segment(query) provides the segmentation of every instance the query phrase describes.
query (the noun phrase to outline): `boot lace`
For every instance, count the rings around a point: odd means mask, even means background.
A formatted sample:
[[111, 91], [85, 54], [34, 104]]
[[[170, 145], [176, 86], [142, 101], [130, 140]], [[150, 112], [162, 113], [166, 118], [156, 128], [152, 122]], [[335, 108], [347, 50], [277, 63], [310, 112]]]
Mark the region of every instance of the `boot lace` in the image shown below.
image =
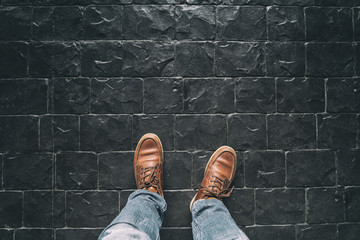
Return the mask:
[[159, 193], [160, 186], [159, 188], [160, 180], [158, 174], [159, 174], [159, 170], [158, 166], [154, 166], [156, 167], [152, 167], [142, 168], [140, 170], [140, 179], [139, 188], [142, 189], [152, 187], [154, 187], [157, 191]]
[[234, 188], [233, 186], [229, 191], [228, 189], [224, 189], [224, 187], [227, 182], [227, 180], [223, 180], [215, 176], [211, 175], [211, 176], [213, 180], [210, 180], [210, 183], [212, 183], [212, 185], [205, 186], [201, 185], [200, 188], [201, 192], [203, 193], [206, 198], [211, 197], [219, 199], [221, 199], [225, 197], [229, 197], [232, 192]]

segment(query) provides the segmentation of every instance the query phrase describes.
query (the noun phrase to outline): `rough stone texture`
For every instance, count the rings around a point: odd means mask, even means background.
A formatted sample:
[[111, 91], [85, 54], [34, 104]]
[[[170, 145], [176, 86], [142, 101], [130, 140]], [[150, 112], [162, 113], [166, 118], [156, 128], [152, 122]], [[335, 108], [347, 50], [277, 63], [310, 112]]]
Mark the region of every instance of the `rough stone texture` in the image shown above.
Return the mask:
[[268, 32], [270, 40], [278, 40], [282, 41], [293, 40], [305, 40], [305, 28], [303, 8], [299, 7], [286, 7], [272, 6], [267, 8], [268, 20]]
[[245, 154], [245, 187], [281, 187], [285, 186], [285, 156], [283, 152], [279, 151], [246, 151]]
[[296, 239], [303, 240], [317, 239], [320, 240], [336, 240], [337, 230], [336, 225], [300, 225], [296, 227]]
[[[267, 224], [271, 223], [282, 224], [301, 223], [304, 222], [305, 216], [305, 194], [304, 190], [300, 189], [259, 189], [255, 191], [256, 206], [255, 219], [255, 224]], [[270, 202], [269, 199], [273, 199]]]
[[283, 42], [269, 42], [265, 44], [266, 50], [266, 59], [267, 71], [268, 75], [273, 76], [304, 76], [305, 70], [305, 47], [303, 43]]
[[118, 212], [118, 204], [119, 194], [115, 191], [93, 191], [79, 192], [75, 191], [73, 192], [69, 191], [66, 195], [66, 220], [67, 226], [72, 227], [104, 227], [108, 224], [117, 216]]
[[325, 150], [323, 151], [301, 151], [287, 152], [286, 156], [287, 176], [287, 180], [286, 185], [292, 187], [298, 187], [321, 186], [334, 186], [336, 181], [335, 156], [333, 152]]
[[306, 75], [311, 76], [317, 77], [332, 76], [353, 76], [354, 61], [353, 48], [351, 43], [306, 43], [306, 60], [307, 62]]
[[317, 115], [318, 119], [318, 144], [320, 148], [352, 148], [356, 146], [356, 139], [357, 133], [356, 129], [358, 129], [357, 116], [352, 114], [334, 114], [330, 115], [326, 114]]
[[216, 45], [215, 56], [215, 70], [217, 76], [251, 76], [264, 75], [265, 71], [264, 54], [264, 44], [260, 43], [231, 42], [221, 42]]
[[306, 39], [309, 41], [352, 41], [353, 37], [352, 20], [352, 10], [349, 8], [330, 8], [310, 7], [305, 9], [306, 21], [307, 25], [306, 30]]
[[212, 76], [213, 74], [214, 49], [215, 45], [209, 42], [202, 43], [191, 42], [185, 42], [176, 44], [176, 63], [175, 65], [176, 75], [181, 76]]
[[330, 112], [360, 112], [360, 78], [337, 78], [335, 79], [328, 79], [327, 84], [327, 110]]
[[264, 113], [270, 113], [275, 111], [275, 80], [271, 78], [238, 78], [235, 80], [236, 88], [236, 112], [249, 112], [253, 113], [257, 112]]
[[260, 149], [266, 149], [266, 124], [265, 120], [266, 120], [264, 115], [245, 115], [235, 114], [229, 116], [228, 121], [228, 127], [229, 131], [228, 138], [228, 142], [230, 146], [234, 147], [235, 150]]
[[310, 114], [282, 114], [280, 115], [270, 115], [267, 117], [268, 129], [268, 144], [269, 148], [274, 149], [301, 149], [314, 148], [316, 144], [316, 120], [314, 115]]
[[143, 90], [143, 82], [139, 79], [125, 79], [93, 78], [91, 81], [91, 113], [137, 113], [142, 112], [143, 98], [142, 94]]
[[32, 154], [19, 154], [15, 155], [4, 155], [3, 169], [4, 173], [3, 178], [3, 185], [5, 189], [51, 189], [52, 185], [52, 162], [53, 160], [51, 155], [47, 154], [36, 155]]
[[352, 186], [353, 185], [360, 185], [360, 175], [356, 173], [360, 172], [360, 151], [358, 150], [341, 150], [337, 152], [338, 177], [339, 184]]
[[203, 149], [216, 150], [218, 147], [226, 144], [226, 120], [223, 116], [217, 115], [185, 115], [181, 116], [177, 116], [175, 120], [175, 149], [180, 150]]
[[218, 32], [217, 32], [219, 40], [245, 40], [249, 41], [254, 40], [262, 40], [266, 39], [266, 12], [264, 7], [218, 7]]
[[183, 111], [183, 83], [182, 79], [178, 78], [148, 78], [144, 80], [144, 113], [178, 113]]
[[186, 79], [184, 82], [184, 113], [229, 113], [234, 112], [234, 81], [228, 77], [224, 79]]
[[232, 195], [224, 201], [235, 221], [251, 240], [358, 240], [360, 233], [359, 215], [360, 161], [360, 100], [359, 95], [360, 57], [360, 0], [0, 0], [0, 240], [50, 239], [75, 240], [95, 239], [125, 205], [128, 197], [136, 189], [132, 160], [137, 141], [147, 132], [155, 132], [161, 139], [165, 152], [164, 168], [165, 192], [168, 209], [160, 235], [163, 240], [192, 240], [190, 202], [203, 177], [205, 167], [214, 150], [223, 145], [235, 147], [238, 159]]
[[[2, 153], [13, 152], [32, 152], [37, 151], [38, 147], [38, 117], [30, 116], [0, 116], [0, 150]], [[8, 137], [11, 136], [11, 138]]]
[[129, 150], [131, 149], [131, 142], [132, 136], [131, 132], [132, 126], [132, 117], [129, 115], [100, 115], [96, 116], [92, 115], [93, 116], [80, 116], [80, 150], [90, 151], [92, 150], [97, 152], [104, 151]]
[[277, 81], [277, 104], [279, 112], [323, 112], [325, 109], [325, 102], [324, 81], [323, 79], [311, 78], [278, 78]]
[[81, 189], [95, 189], [97, 186], [97, 156], [92, 153], [61, 153], [56, 155], [56, 188], [61, 190], [62, 189], [70, 189], [74, 190]]
[[344, 215], [343, 188], [312, 188], [307, 191], [307, 198], [308, 206], [307, 213], [308, 211], [307, 220], [308, 223], [316, 223], [327, 222], [327, 223], [344, 221]]
[[99, 185], [100, 189], [135, 189], [136, 187], [134, 171], [133, 166], [133, 154], [127, 152], [125, 153], [106, 153], [98, 155], [99, 161]]
[[359, 221], [360, 217], [360, 209], [359, 205], [360, 201], [360, 187], [349, 187], [345, 189], [345, 217], [346, 221], [353, 222]]
[[0, 114], [42, 114], [47, 113], [48, 103], [47, 104], [48, 84], [48, 80], [42, 80], [31, 79], [27, 80], [0, 80]]
[[216, 9], [212, 6], [188, 6], [176, 6], [175, 10], [176, 28], [176, 39], [180, 40], [182, 39], [211, 40], [215, 38], [216, 17], [215, 12]]

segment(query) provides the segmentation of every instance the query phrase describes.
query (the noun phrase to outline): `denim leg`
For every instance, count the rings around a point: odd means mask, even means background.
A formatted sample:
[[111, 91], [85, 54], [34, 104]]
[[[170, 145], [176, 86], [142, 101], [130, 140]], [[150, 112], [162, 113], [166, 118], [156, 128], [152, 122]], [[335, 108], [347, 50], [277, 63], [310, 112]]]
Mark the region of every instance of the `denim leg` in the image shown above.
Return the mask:
[[194, 240], [215, 240], [219, 239], [224, 240], [249, 240], [243, 231], [239, 229], [235, 222], [232, 218], [228, 210], [221, 200], [214, 199], [207, 199], [203, 200], [199, 200], [195, 202], [192, 208], [192, 216], [193, 220], [192, 222], [193, 236]]
[[[147, 190], [137, 190], [129, 196], [127, 204], [116, 218], [111, 223], [108, 227], [106, 227], [99, 237], [98, 240], [109, 240], [122, 239], [126, 240], [131, 239], [147, 239], [156, 240], [160, 239], [159, 232], [162, 224], [163, 216], [167, 206], [164, 198], [157, 194]], [[119, 236], [117, 235], [126, 232], [124, 228], [132, 230], [131, 235], [123, 235]], [[145, 234], [148, 238], [144, 238]]]

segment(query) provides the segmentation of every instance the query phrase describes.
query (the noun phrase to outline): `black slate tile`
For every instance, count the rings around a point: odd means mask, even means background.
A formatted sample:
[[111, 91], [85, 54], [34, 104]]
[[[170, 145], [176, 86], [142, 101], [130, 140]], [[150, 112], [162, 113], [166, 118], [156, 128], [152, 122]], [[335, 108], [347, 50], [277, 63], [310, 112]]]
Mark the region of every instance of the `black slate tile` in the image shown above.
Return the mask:
[[345, 220], [349, 222], [358, 222], [360, 218], [360, 204], [359, 206], [360, 200], [360, 187], [347, 187], [345, 190]]
[[92, 40], [95, 39], [103, 40], [106, 39], [122, 39], [122, 26], [123, 22], [122, 19], [124, 14], [122, 6], [87, 6], [84, 11], [84, 38]]
[[358, 0], [350, 0], [346, 1], [338, 0], [314, 0], [314, 5], [323, 6], [355, 6], [358, 2]]
[[24, 42], [0, 42], [0, 77], [23, 77], [27, 75], [28, 48], [28, 43]]
[[287, 180], [286, 185], [292, 187], [324, 186], [334, 186], [336, 181], [335, 164], [335, 154], [331, 151], [325, 150], [323, 151], [316, 150], [312, 151], [302, 151], [286, 152], [287, 172]]
[[54, 78], [52, 82], [52, 93], [53, 109], [53, 113], [64, 114], [79, 113], [89, 113], [90, 109], [90, 80], [87, 78]]
[[175, 149], [180, 150], [202, 149], [205, 150], [214, 150], [221, 146], [226, 144], [226, 121], [225, 117], [218, 115], [180, 115], [176, 116], [175, 123]]
[[215, 56], [215, 60], [216, 76], [258, 76], [265, 75], [264, 50], [264, 44], [257, 42], [221, 42], [216, 45]]
[[1, 238], [0, 239], [3, 240], [13, 240], [13, 236], [14, 232], [12, 229], [0, 229], [0, 234]]
[[275, 111], [275, 80], [272, 78], [238, 78], [235, 80], [236, 88], [236, 112], [267, 113], [271, 113]]
[[186, 3], [191, 5], [194, 4], [198, 4], [200, 5], [205, 4], [203, 5], [208, 4], [221, 4], [223, 0], [186, 0]]
[[92, 78], [91, 81], [91, 113], [137, 113], [142, 112], [143, 98], [143, 83], [141, 79], [137, 79], [121, 78], [117, 79], [111, 78]]
[[360, 170], [360, 151], [358, 150], [341, 150], [337, 152], [337, 164], [338, 178], [339, 184], [344, 185], [360, 185], [360, 175], [358, 174]]
[[357, 118], [355, 114], [330, 114], [332, 115], [326, 114], [317, 115], [318, 119], [318, 144], [319, 148], [352, 148], [356, 147], [356, 132], [358, 127]]
[[118, 41], [100, 41], [94, 42], [86, 41], [81, 44], [81, 74], [84, 76], [118, 76], [122, 75], [122, 69], [124, 60], [122, 44]]
[[4, 174], [3, 178], [4, 189], [50, 189], [52, 186], [52, 156], [49, 154], [39, 154], [35, 155], [31, 154], [23, 155], [25, 154], [19, 154], [15, 155], [5, 155], [4, 157], [3, 170]]
[[120, 193], [120, 211], [126, 206], [128, 199], [128, 198], [130, 195], [131, 194], [136, 191], [134, 190], [122, 190]]
[[48, 95], [48, 80], [44, 79], [40, 80], [36, 79], [27, 79], [25, 80], [0, 80], [0, 114], [40, 114], [47, 113], [47, 109], [48, 105], [47, 101]]
[[38, 146], [38, 117], [32, 116], [0, 116], [0, 152], [33, 152], [37, 150]]
[[327, 108], [328, 112], [360, 112], [360, 78], [331, 78], [327, 80]]
[[3, 187], [3, 156], [4, 155], [0, 154], [0, 177], [1, 181], [0, 188], [2, 191]]
[[305, 218], [305, 193], [303, 189], [255, 189], [256, 207], [255, 220], [256, 224], [281, 224], [300, 223], [304, 222]]
[[192, 5], [190, 6], [185, 5], [181, 6], [175, 6], [176, 32], [176, 39], [180, 40], [184, 39], [203, 40], [211, 40], [215, 39], [215, 32], [216, 22], [215, 7], [211, 6], [202, 6]]
[[144, 113], [179, 113], [183, 112], [183, 83], [182, 79], [178, 78], [145, 78], [144, 81]]
[[226, 5], [266, 5], [270, 4], [270, 0], [223, 0], [223, 4]]
[[32, 11], [30, 7], [17, 7], [0, 7], [0, 30], [1, 34], [0, 36], [0, 40], [28, 40], [30, 37], [31, 12]]
[[254, 222], [254, 211], [255, 213], [254, 204], [254, 190], [250, 189], [234, 189], [230, 197], [224, 199], [224, 203], [227, 207], [232, 217], [238, 226], [239, 225], [252, 225]]
[[354, 43], [353, 43], [355, 50], [354, 49], [355, 53], [355, 75], [359, 76], [360, 74], [360, 42], [356, 42]]
[[344, 192], [342, 188], [310, 188], [307, 193], [307, 201], [308, 205], [307, 214], [307, 223], [321, 223], [326, 222], [324, 223], [340, 222], [344, 221], [344, 205], [343, 198]]
[[278, 112], [325, 112], [325, 100], [324, 79], [310, 78], [278, 78], [277, 81], [277, 108]]
[[306, 76], [316, 76], [320, 77], [327, 76], [353, 76], [354, 59], [353, 48], [351, 43], [306, 43], [306, 60], [307, 64], [306, 69]]
[[356, 240], [358, 237], [360, 233], [360, 224], [356, 223], [349, 223], [345, 224], [340, 224], [338, 228], [338, 239], [341, 240]]
[[103, 151], [126, 150], [131, 150], [132, 130], [132, 117], [129, 115], [85, 115], [80, 117], [80, 148], [81, 150], [98, 152]]
[[260, 149], [266, 149], [266, 122], [265, 115], [255, 114], [247, 115], [233, 114], [228, 117], [228, 144], [234, 147], [235, 150]]
[[250, 239], [253, 240], [274, 239], [280, 240], [281, 239], [295, 239], [295, 228], [292, 226], [252, 226], [245, 229], [245, 232]]
[[163, 227], [191, 227], [191, 221], [192, 217], [189, 209], [189, 205], [193, 197], [197, 193], [194, 191], [178, 191], [174, 192], [166, 192], [164, 193], [167, 204], [167, 210], [164, 215]]
[[[181, 4], [185, 3], [185, 0], [133, 0], [133, 3], [138, 4]], [[132, 0], [124, 0], [122, 1], [127, 1], [132, 2]]]
[[164, 151], [169, 151], [174, 149], [174, 132], [172, 131], [174, 126], [174, 115], [133, 115], [133, 139], [132, 146], [135, 151], [136, 145], [137, 147], [138, 142], [143, 135], [147, 133], [153, 133], [157, 135], [160, 139], [162, 143]]
[[53, 227], [59, 228], [64, 227], [65, 227], [65, 191], [53, 191]]
[[99, 185], [100, 189], [136, 189], [136, 184], [135, 179], [133, 162], [134, 154], [129, 152], [123, 153], [105, 153], [99, 155]]
[[285, 156], [283, 152], [279, 151], [246, 151], [245, 154], [245, 183], [246, 187], [281, 187], [285, 186]]
[[275, 6], [271, 6], [267, 8], [268, 22], [268, 30], [269, 40], [285, 41], [290, 40], [296, 40], [298, 41], [305, 40], [305, 28], [303, 8], [299, 7], [287, 7]]
[[130, 41], [123, 43], [124, 55], [124, 63], [122, 66], [122, 72], [124, 76], [140, 76], [149, 77], [172, 76], [174, 73], [174, 44], [169, 42], [140, 42]]
[[53, 73], [52, 64], [52, 57], [53, 47], [52, 43], [46, 42], [33, 42], [30, 44], [29, 51], [29, 74], [30, 76], [41, 77], [51, 77]]
[[266, 46], [266, 59], [267, 71], [268, 75], [273, 76], [304, 76], [305, 72], [305, 48], [304, 43], [298, 42], [267, 42], [265, 46]]
[[65, 7], [55, 7], [54, 12], [54, 36], [56, 40], [79, 40], [83, 39], [83, 8], [76, 6], [67, 6]]
[[15, 232], [15, 239], [18, 240], [36, 239], [39, 240], [50, 240], [54, 239], [53, 232], [53, 230], [51, 229], [16, 229]]
[[164, 168], [163, 172], [164, 184], [164, 190], [185, 189], [191, 189], [192, 167], [192, 157], [189, 153], [185, 152], [164, 152]]
[[53, 45], [53, 55], [52, 64], [54, 76], [80, 76], [80, 44], [75, 42], [55, 42]]
[[52, 191], [24, 191], [24, 216], [23, 223], [25, 227], [52, 227]]
[[54, 18], [53, 16], [54, 12], [54, 8], [52, 7], [46, 7], [40, 6], [42, 7], [33, 7], [32, 21], [31, 26], [31, 39], [34, 40], [53, 40], [54, 38]]
[[82, 189], [96, 189], [98, 176], [97, 171], [97, 158], [96, 154], [92, 153], [61, 153], [56, 155], [56, 189], [69, 189], [73, 190]]
[[296, 226], [296, 239], [303, 240], [317, 239], [318, 240], [336, 240], [337, 230], [337, 229], [336, 225], [300, 225]]
[[180, 42], [176, 46], [175, 57], [176, 59], [175, 64], [176, 76], [212, 76], [213, 74], [214, 51], [215, 45], [211, 42]]
[[270, 149], [302, 149], [315, 148], [316, 142], [316, 122], [315, 115], [309, 114], [281, 114], [277, 115], [267, 115], [268, 125], [268, 145]]
[[305, 9], [306, 22], [306, 39], [309, 41], [352, 41], [353, 39], [352, 9], [348, 8], [336, 8], [314, 7], [310, 7]]
[[124, 38], [134, 40], [134, 39], [159, 40], [167, 40], [174, 39], [175, 35], [175, 25], [174, 10], [174, 6], [164, 5], [133, 5], [129, 6], [124, 6], [123, 30]]
[[56, 232], [56, 239], [59, 240], [69, 240], [88, 239], [97, 239], [97, 238], [100, 234], [102, 231], [102, 229], [75, 229], [77, 228], [71, 229], [68, 228], [68, 229], [64, 228], [66, 229], [57, 229]]
[[228, 78], [220, 79], [200, 79], [184, 79], [184, 113], [230, 113], [234, 112], [234, 83], [233, 79]]
[[[213, 151], [196, 151], [193, 155], [193, 160], [192, 183], [192, 187], [193, 189], [197, 189], [199, 188], [204, 176], [205, 169], [208, 162], [213, 153]], [[237, 162], [235, 176], [231, 185], [238, 188], [242, 188], [244, 185], [244, 154], [241, 152], [237, 152]]]
[[266, 40], [266, 11], [265, 7], [256, 6], [246, 7], [229, 7], [218, 7], [218, 20], [217, 35], [218, 39], [223, 40]]
[[70, 227], [105, 227], [116, 217], [118, 213], [119, 201], [119, 194], [115, 191], [87, 191], [83, 192], [77, 191], [72, 192], [67, 192], [66, 197], [66, 225]]
[[23, 198], [21, 192], [11, 192], [4, 191], [0, 192], [0, 226], [4, 228], [19, 227], [23, 226], [22, 225], [22, 202]]
[[40, 116], [40, 120], [39, 132], [39, 150], [42, 151], [47, 151], [49, 152], [54, 151], [54, 147], [53, 130], [52, 116], [50, 115], [42, 115], [44, 116]]
[[271, 3], [279, 5], [302, 6], [306, 6], [311, 5], [313, 4], [313, 0], [270, 0], [270, 4]]
[[160, 232], [160, 238], [162, 239], [183, 240], [191, 240], [193, 239], [192, 230], [191, 228], [168, 228], [164, 229], [161, 229]]
[[355, 8], [353, 9], [354, 13], [354, 40], [359, 41], [360, 41], [360, 8]]

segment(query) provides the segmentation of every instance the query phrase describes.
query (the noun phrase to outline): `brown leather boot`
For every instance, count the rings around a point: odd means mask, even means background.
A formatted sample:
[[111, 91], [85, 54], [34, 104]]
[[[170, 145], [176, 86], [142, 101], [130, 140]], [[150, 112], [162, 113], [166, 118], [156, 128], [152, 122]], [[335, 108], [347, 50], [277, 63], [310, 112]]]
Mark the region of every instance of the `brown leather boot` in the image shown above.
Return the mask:
[[143, 136], [139, 141], [135, 151], [134, 160], [134, 167], [136, 184], [138, 189], [145, 189], [159, 194], [163, 197], [163, 150], [161, 142], [158, 136], [152, 133], [148, 133]]
[[229, 197], [232, 191], [228, 189], [235, 175], [236, 165], [237, 160], [235, 151], [231, 147], [227, 146], [222, 146], [215, 151], [210, 158], [205, 169], [204, 177], [202, 181], [201, 185], [197, 193], [192, 200], [190, 204], [190, 211], [192, 211], [192, 207], [195, 201], [202, 199], [217, 199], [221, 200], [225, 197]]

